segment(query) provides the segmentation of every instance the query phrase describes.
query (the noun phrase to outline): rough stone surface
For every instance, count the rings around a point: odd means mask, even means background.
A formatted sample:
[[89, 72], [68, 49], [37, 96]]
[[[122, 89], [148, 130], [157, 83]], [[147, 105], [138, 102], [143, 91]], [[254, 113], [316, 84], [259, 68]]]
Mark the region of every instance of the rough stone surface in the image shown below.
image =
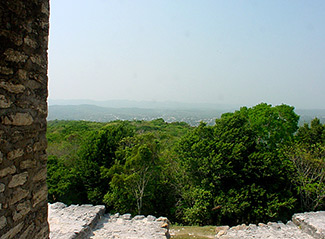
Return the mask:
[[325, 239], [325, 211], [317, 211], [319, 212], [314, 212], [295, 214], [293, 217], [293, 222], [300, 227], [300, 228], [316, 238], [320, 238]]
[[41, 188], [37, 189], [33, 194], [33, 207], [34, 209], [37, 205], [37, 204], [47, 201], [47, 186], [45, 183]]
[[7, 49], [4, 53], [5, 57], [6, 55], [6, 60], [8, 61], [17, 62], [15, 63], [24, 62], [28, 59], [27, 58], [29, 57], [22, 52], [16, 51], [12, 49]]
[[12, 102], [4, 95], [0, 95], [0, 108], [9, 108], [12, 104]]
[[130, 214], [121, 215], [117, 213], [113, 215], [107, 214], [104, 215], [105, 207], [101, 206], [83, 205], [79, 206], [75, 205], [67, 206], [62, 203], [49, 204], [50, 239], [54, 239], [99, 239], [103, 238], [107, 239], [114, 238], [132, 239], [136, 238], [143, 239], [163, 239], [170, 238], [169, 233], [169, 222], [167, 218], [161, 217], [157, 219], [150, 215], [146, 217], [141, 215], [132, 218]]
[[[170, 238], [169, 229], [170, 224], [167, 218], [163, 217], [157, 218], [153, 216], [148, 216], [138, 215], [132, 218], [130, 214], [121, 215], [117, 213], [113, 215], [107, 214], [104, 215], [104, 206], [81, 205], [81, 206], [72, 205], [68, 207], [62, 203], [56, 203], [49, 206], [49, 219], [51, 231], [50, 239], [72, 239], [76, 238], [80, 239], [112, 239], [114, 238], [133, 239], [137, 238], [142, 239], [161, 239]], [[248, 239], [253, 238], [262, 239], [266, 238], [273, 239], [324, 239], [325, 223], [325, 211], [304, 213], [294, 215], [292, 220], [285, 224], [281, 222], [274, 222], [245, 225], [245, 224], [235, 226], [230, 228], [229, 226], [220, 226], [216, 227], [216, 234], [214, 238], [227, 239]]]
[[27, 126], [32, 124], [34, 120], [33, 120], [32, 116], [28, 113], [15, 113], [17, 114], [12, 114], [7, 116], [3, 116], [2, 119], [2, 123], [5, 125], [24, 126]]
[[2, 216], [0, 219], [0, 230], [6, 226], [7, 222], [6, 217]]
[[36, 161], [34, 160], [25, 160], [27, 161], [22, 161], [20, 164], [20, 168], [22, 169], [26, 169], [35, 167], [36, 165]]
[[0, 170], [0, 178], [3, 177], [4, 177], [10, 174], [14, 174], [16, 172], [16, 168], [13, 164], [12, 166], [4, 168]]
[[[0, 239], [22, 238], [27, 239], [32, 238], [42, 239], [48, 238], [49, 234], [47, 219], [47, 206], [46, 169], [46, 146], [47, 88], [47, 59], [49, 12], [49, 0], [13, 0], [7, 1], [0, 0], [0, 7], [0, 183]], [[32, 151], [35, 144], [38, 151]]]
[[93, 235], [89, 238], [94, 239], [111, 239], [115, 238], [132, 239], [138, 238], [141, 239], [163, 239], [170, 238], [169, 233], [169, 223], [167, 218], [162, 217], [157, 219], [154, 216], [140, 217], [137, 216], [131, 219], [129, 216], [131, 214], [120, 215], [112, 215], [106, 214], [98, 224], [93, 231]]
[[[29, 195], [29, 191], [19, 188], [17, 188], [13, 193], [10, 201], [9, 202], [10, 205], [13, 205], [21, 200], [25, 198]], [[13, 213], [17, 212], [14, 209]]]
[[248, 239], [253, 238], [262, 239], [266, 238], [273, 239], [312, 239], [314, 238], [301, 230], [296, 226], [290, 223], [289, 224], [273, 223], [268, 223], [268, 225], [262, 225], [258, 226], [254, 224], [249, 225], [244, 228], [233, 227], [226, 231], [221, 231], [218, 233], [216, 238], [225, 239]]
[[7, 158], [8, 160], [12, 160], [17, 158], [23, 156], [24, 152], [24, 150], [20, 148], [21, 149], [17, 149], [12, 151], [8, 153]]
[[32, 210], [31, 209], [30, 201], [26, 201], [17, 205], [16, 210], [14, 213], [13, 218], [14, 221], [16, 221], [22, 218], [28, 213]]
[[32, 224], [22, 233], [21, 238], [28, 238], [29, 235], [31, 235], [35, 227], [34, 224]]
[[13, 74], [13, 70], [9, 68], [0, 66], [0, 72], [5, 75], [9, 75]]
[[91, 229], [95, 226], [100, 217], [104, 214], [105, 208], [104, 206], [81, 205], [82, 206], [75, 205], [67, 206], [62, 203], [56, 203], [52, 204], [49, 204], [48, 210], [49, 208], [48, 216], [49, 214], [50, 234], [50, 239], [84, 239], [89, 238], [91, 233]]
[[35, 182], [44, 180], [43, 181], [47, 180], [46, 179], [47, 173], [47, 168], [42, 168], [44, 169], [39, 169], [41, 170], [37, 172], [33, 178], [34, 183]]
[[252, 238], [263, 239], [265, 238], [274, 239], [325, 239], [325, 214], [324, 210], [319, 212], [312, 212], [308, 213], [296, 214], [293, 216], [292, 221], [287, 222], [286, 224], [279, 222], [270, 222], [266, 224], [260, 223], [258, 225], [252, 224], [248, 225], [240, 225], [229, 228], [221, 227], [217, 227], [216, 232], [216, 238], [225, 239], [245, 239]]
[[18, 238], [16, 237], [15, 237], [22, 229], [24, 225], [22, 222], [20, 223], [16, 226], [12, 228], [5, 234], [1, 237], [1, 239], [5, 239]]
[[15, 93], [16, 94], [24, 92], [25, 88], [26, 87], [20, 84], [16, 85], [9, 82], [0, 82], [0, 88], [2, 88], [6, 90], [11, 93]]
[[9, 183], [8, 187], [10, 188], [14, 188], [15, 187], [20, 186], [26, 183], [28, 176], [28, 172], [24, 172], [24, 173], [14, 175]]
[[1, 183], [0, 184], [0, 193], [4, 192], [5, 190], [5, 185]]

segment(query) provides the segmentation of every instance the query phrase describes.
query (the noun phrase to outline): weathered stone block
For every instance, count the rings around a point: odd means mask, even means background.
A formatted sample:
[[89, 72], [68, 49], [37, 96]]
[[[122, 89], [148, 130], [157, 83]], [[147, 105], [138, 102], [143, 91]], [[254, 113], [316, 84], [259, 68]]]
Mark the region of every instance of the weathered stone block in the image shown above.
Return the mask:
[[325, 211], [319, 211], [317, 212], [309, 212], [294, 214], [292, 218], [293, 223], [300, 227], [301, 229], [307, 233], [315, 238], [319, 238], [324, 239], [325, 237]]
[[5, 168], [1, 170], [0, 171], [0, 178], [3, 177], [4, 177], [10, 174], [14, 174], [16, 172], [16, 168], [13, 164], [12, 166]]
[[47, 155], [46, 154], [42, 154], [41, 156], [40, 154], [39, 160], [45, 162], [43, 161], [47, 161]]
[[0, 73], [5, 75], [9, 75], [13, 74], [13, 70], [9, 68], [5, 67], [1, 67], [0, 65]]
[[40, 231], [36, 234], [35, 238], [44, 239], [44, 238], [48, 238], [49, 231], [49, 227], [47, 223], [45, 224], [43, 224]]
[[[42, 88], [42, 84], [41, 84], [35, 80], [30, 79], [30, 81], [29, 79], [26, 83], [26, 85], [29, 89], [33, 90], [37, 89]], [[35, 101], [35, 104], [39, 103], [44, 104], [44, 102], [38, 102], [36, 103]]]
[[33, 149], [35, 152], [38, 151], [45, 150], [47, 146], [47, 144], [45, 140], [44, 141], [36, 142], [34, 145]]
[[48, 2], [44, 2], [41, 7], [41, 12], [47, 15], [48, 17], [49, 15], [49, 6]]
[[12, 103], [6, 96], [2, 95], [0, 95], [0, 108], [9, 108], [12, 104]]
[[7, 159], [12, 160], [20, 157], [24, 155], [24, 150], [22, 149], [18, 149], [14, 150], [8, 153], [7, 155]]
[[125, 220], [131, 220], [131, 216], [132, 218], [131, 214], [124, 214], [120, 217], [123, 218]]
[[33, 194], [33, 207], [34, 207], [38, 204], [42, 202], [47, 201], [47, 185], [45, 185], [42, 187], [37, 191]]
[[13, 218], [14, 221], [20, 220], [22, 218], [28, 213], [31, 211], [31, 205], [29, 199], [28, 201], [21, 203], [17, 205], [16, 210], [14, 213]]
[[8, 30], [2, 30], [4, 31], [0, 32], [0, 35], [5, 37], [17, 46], [21, 46], [23, 42], [22, 37], [22, 36], [12, 31]]
[[10, 239], [15, 238], [16, 235], [22, 230], [24, 225], [23, 223], [19, 223], [18, 225], [14, 227], [1, 237], [1, 239]]
[[36, 109], [40, 114], [47, 115], [48, 111], [47, 105], [40, 105], [36, 107]]
[[18, 113], [8, 116], [6, 116], [2, 117], [2, 123], [5, 125], [9, 125], [24, 126], [31, 125], [33, 122], [34, 121], [32, 117], [29, 113]]
[[38, 65], [42, 67], [44, 66], [44, 63], [42, 57], [39, 55], [33, 55], [35, 56], [31, 56], [30, 58], [33, 63]]
[[37, 42], [32, 39], [28, 36], [24, 38], [24, 43], [29, 46], [33, 48], [36, 48], [38, 46]]
[[5, 184], [1, 183], [0, 184], [0, 193], [4, 192], [5, 190]]
[[54, 239], [73, 238], [89, 238], [89, 232], [96, 224], [105, 211], [105, 206], [80, 205], [80, 206], [75, 205], [71, 205], [68, 207], [62, 203], [55, 203], [49, 205], [48, 210], [48, 217], [51, 230], [50, 229], [51, 236], [49, 237]]
[[20, 163], [20, 167], [21, 169], [25, 169], [32, 168], [36, 166], [36, 161], [34, 160], [26, 160], [24, 161], [23, 161]]
[[11, 198], [9, 202], [10, 205], [14, 205], [17, 202], [25, 198], [29, 195], [29, 192], [26, 190], [19, 188], [17, 188], [13, 193]]
[[25, 149], [26, 153], [29, 154], [33, 153], [33, 149], [32, 145], [27, 145]]
[[28, 78], [27, 71], [22, 69], [19, 69], [18, 71], [18, 75], [19, 79], [23, 80], [27, 80]]
[[0, 82], [0, 88], [2, 88], [6, 90], [11, 93], [18, 94], [24, 92], [25, 88], [26, 87], [20, 84], [13, 84], [10, 82]]
[[22, 52], [16, 51], [12, 49], [7, 49], [4, 53], [5, 57], [6, 55], [6, 60], [9, 61], [18, 63], [21, 62], [25, 62], [28, 58], [29, 57]]
[[3, 154], [0, 150], [0, 165], [3, 161]]
[[35, 182], [42, 181], [46, 180], [47, 173], [47, 169], [46, 167], [42, 169], [36, 173], [32, 180]]
[[[34, 224], [31, 224], [21, 235], [20, 237], [21, 239], [30, 237], [30, 234], [31, 236], [35, 228]], [[35, 239], [37, 238], [35, 237], [34, 237]]]
[[23, 172], [25, 173], [18, 174], [13, 176], [11, 181], [9, 183], [8, 187], [11, 188], [12, 188], [23, 185], [26, 183], [28, 176], [28, 172]]
[[147, 221], [155, 221], [156, 219], [157, 218], [151, 215], [148, 215], [147, 217]]
[[[18, 142], [22, 142], [26, 136], [22, 131], [19, 131], [17, 130], [13, 132], [12, 133], [10, 137], [11, 142], [15, 144], [15, 148]], [[26, 150], [27, 146], [24, 150], [25, 150], [26, 153]]]
[[6, 226], [7, 222], [6, 217], [2, 216], [1, 218], [0, 216], [0, 230], [4, 228]]

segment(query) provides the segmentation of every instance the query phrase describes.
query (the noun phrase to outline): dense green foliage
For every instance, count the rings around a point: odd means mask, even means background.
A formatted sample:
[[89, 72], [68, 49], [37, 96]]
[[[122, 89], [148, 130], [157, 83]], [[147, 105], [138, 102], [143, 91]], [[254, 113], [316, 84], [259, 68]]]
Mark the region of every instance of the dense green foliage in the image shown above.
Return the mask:
[[251, 108], [244, 107], [233, 113], [223, 114], [212, 127], [202, 122], [198, 127], [191, 127], [185, 123], [167, 123], [160, 119], [149, 121], [118, 121], [107, 123], [101, 123], [78, 121], [49, 121], [48, 126], [48, 181], [50, 202], [105, 204], [109, 211], [122, 213], [164, 215], [173, 221], [185, 224], [224, 224], [253, 223], [271, 220], [286, 220], [296, 211], [325, 209], [325, 126], [316, 118], [310, 123], [298, 128], [299, 116], [295, 114], [294, 108], [286, 105], [275, 106], [260, 104]]
[[49, 121], [48, 126], [48, 176], [49, 202], [60, 201], [68, 204], [75, 203], [81, 203], [106, 204], [109, 210], [124, 213], [128, 212], [161, 215], [168, 215], [172, 217], [177, 198], [176, 195], [174, 177], [169, 176], [175, 169], [175, 161], [172, 157], [172, 150], [178, 139], [186, 134], [191, 128], [187, 123], [172, 123], [168, 124], [161, 119], [157, 119], [149, 122], [145, 121], [118, 121], [107, 123], [101, 123], [78, 121]]
[[182, 139], [177, 149], [182, 165], [185, 169], [189, 182], [185, 190], [183, 218], [186, 222], [204, 224], [216, 222], [231, 224], [255, 222], [262, 221], [268, 218], [279, 219], [287, 214], [294, 206], [295, 199], [290, 191], [290, 183], [287, 176], [288, 175], [287, 160], [281, 160], [278, 154], [278, 145], [290, 140], [295, 132], [298, 119], [291, 107], [283, 106], [272, 107], [264, 103], [250, 109], [244, 108], [234, 113], [225, 114], [221, 118], [216, 120], [215, 126], [208, 126], [202, 124], [194, 130], [186, 137]]
[[298, 192], [301, 210], [316, 210], [325, 206], [325, 126], [320, 123], [319, 119], [315, 118], [311, 123], [310, 127], [306, 124], [299, 128], [295, 138], [296, 138], [295, 142], [288, 147], [284, 148], [286, 157], [290, 159], [294, 167], [294, 172], [291, 176], [291, 180]]

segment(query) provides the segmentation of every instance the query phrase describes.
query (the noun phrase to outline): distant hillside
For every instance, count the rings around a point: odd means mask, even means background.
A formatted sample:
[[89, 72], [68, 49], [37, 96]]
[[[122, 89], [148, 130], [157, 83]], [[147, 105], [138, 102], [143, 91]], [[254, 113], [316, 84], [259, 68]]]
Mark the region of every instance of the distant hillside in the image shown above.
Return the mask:
[[301, 125], [305, 123], [309, 123], [310, 121], [316, 117], [320, 119], [321, 123], [325, 124], [325, 109], [296, 109], [295, 111], [299, 116], [300, 114], [300, 120], [299, 124]]
[[116, 120], [144, 120], [148, 121], [159, 118], [163, 118], [167, 122], [185, 122], [193, 126], [199, 124], [201, 120], [209, 124], [213, 124], [216, 118], [222, 116], [220, 115], [226, 111], [219, 110], [200, 110], [196, 109], [191, 110], [161, 109], [130, 108], [111, 108], [101, 107], [93, 105], [49, 105], [49, 111], [48, 120], [81, 120], [102, 122], [106, 122]]
[[241, 107], [238, 105], [221, 104], [205, 103], [187, 103], [167, 101], [166, 102], [152, 101], [142, 101], [120, 100], [114, 100], [100, 101], [83, 99], [67, 100], [55, 100], [49, 99], [49, 105], [94, 105], [102, 107], [111, 108], [131, 108], [154, 109], [179, 109], [186, 110], [201, 109], [205, 110], [209, 109], [212, 110], [219, 109], [225, 111], [225, 110], [229, 111], [233, 111]]
[[[61, 100], [49, 101], [49, 111], [48, 120], [82, 120], [102, 122], [107, 122], [115, 120], [144, 120], [148, 121], [159, 118], [163, 118], [167, 122], [185, 122], [193, 126], [197, 125], [202, 121], [203, 121], [213, 126], [216, 118], [218, 118], [224, 113], [233, 111], [238, 109], [241, 107], [231, 108], [233, 106], [228, 106], [228, 108], [224, 105], [219, 108], [217, 105], [201, 104], [168, 103], [158, 102], [146, 102], [124, 101], [100, 101], [78, 100]], [[298, 109], [294, 111], [300, 116], [300, 126], [304, 123], [309, 123], [312, 119], [316, 117], [320, 119], [322, 123], [325, 123], [325, 109], [316, 109], [312, 110], [306, 109]], [[84, 104], [88, 102], [92, 102], [95, 104]], [[71, 105], [67, 105], [66, 103], [71, 103]], [[59, 103], [56, 105], [52, 105], [55, 103]]]

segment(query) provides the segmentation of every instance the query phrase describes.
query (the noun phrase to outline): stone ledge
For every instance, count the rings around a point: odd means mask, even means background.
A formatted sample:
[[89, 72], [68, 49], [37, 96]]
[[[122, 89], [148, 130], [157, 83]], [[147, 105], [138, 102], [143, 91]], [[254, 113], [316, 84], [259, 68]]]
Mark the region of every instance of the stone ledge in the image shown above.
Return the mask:
[[243, 224], [229, 228], [228, 226], [220, 226], [216, 228], [216, 238], [225, 239], [247, 239], [251, 238], [262, 239], [266, 238], [273, 239], [325, 239], [325, 211], [320, 211], [318, 212], [311, 212], [294, 214], [291, 221], [289, 221], [285, 224], [281, 222], [270, 222], [266, 224], [260, 223], [257, 225], [253, 224], [247, 225]]
[[292, 219], [292, 221], [304, 231], [315, 238], [325, 239], [325, 211], [319, 211], [317, 212], [311, 212], [295, 214]]
[[90, 234], [92, 230], [96, 225], [100, 217], [104, 214], [105, 210], [105, 206], [81, 205], [74, 205], [66, 206], [65, 204], [56, 202], [58, 203], [49, 204], [48, 211], [48, 219], [50, 227], [50, 239], [84, 239], [89, 238]]
[[127, 239], [131, 238], [148, 239], [163, 239], [170, 238], [169, 231], [169, 225], [170, 223], [167, 218], [163, 217], [157, 218], [151, 215], [147, 216], [139, 215], [132, 218], [130, 214], [119, 215], [118, 213], [113, 215], [107, 214], [104, 215], [105, 207], [103, 206], [81, 205], [80, 206], [76, 205], [66, 206], [65, 204], [57, 202], [53, 204], [49, 204], [48, 211], [49, 209], [50, 239], [99, 239], [122, 238]]
[[130, 214], [126, 214], [120, 215], [119, 213], [113, 214], [115, 215], [105, 214], [104, 216], [98, 223], [91, 236], [90, 239], [112, 239], [116, 238], [131, 239], [137, 238], [138, 239], [170, 239], [169, 229], [170, 221], [165, 217], [161, 217], [157, 218], [151, 215], [146, 216], [142, 215], [138, 215], [132, 218]]
[[[107, 214], [104, 215], [105, 210], [105, 206], [79, 205], [75, 205], [67, 206], [62, 203], [49, 204], [49, 213], [50, 235], [51, 239], [91, 239], [130, 238], [157, 239], [170, 238], [169, 231], [169, 222], [167, 218], [156, 218], [150, 215], [146, 217], [141, 215], [136, 216], [132, 218], [130, 214], [119, 215], [118, 213], [113, 215]], [[325, 211], [313, 212], [295, 214], [290, 222], [285, 224], [280, 222], [270, 222], [266, 224], [260, 223], [257, 225], [253, 224], [247, 225], [240, 225], [230, 228], [226, 226], [216, 228], [216, 238], [225, 239], [239, 239], [258, 238], [262, 239], [266, 238], [275, 239], [325, 239]]]

